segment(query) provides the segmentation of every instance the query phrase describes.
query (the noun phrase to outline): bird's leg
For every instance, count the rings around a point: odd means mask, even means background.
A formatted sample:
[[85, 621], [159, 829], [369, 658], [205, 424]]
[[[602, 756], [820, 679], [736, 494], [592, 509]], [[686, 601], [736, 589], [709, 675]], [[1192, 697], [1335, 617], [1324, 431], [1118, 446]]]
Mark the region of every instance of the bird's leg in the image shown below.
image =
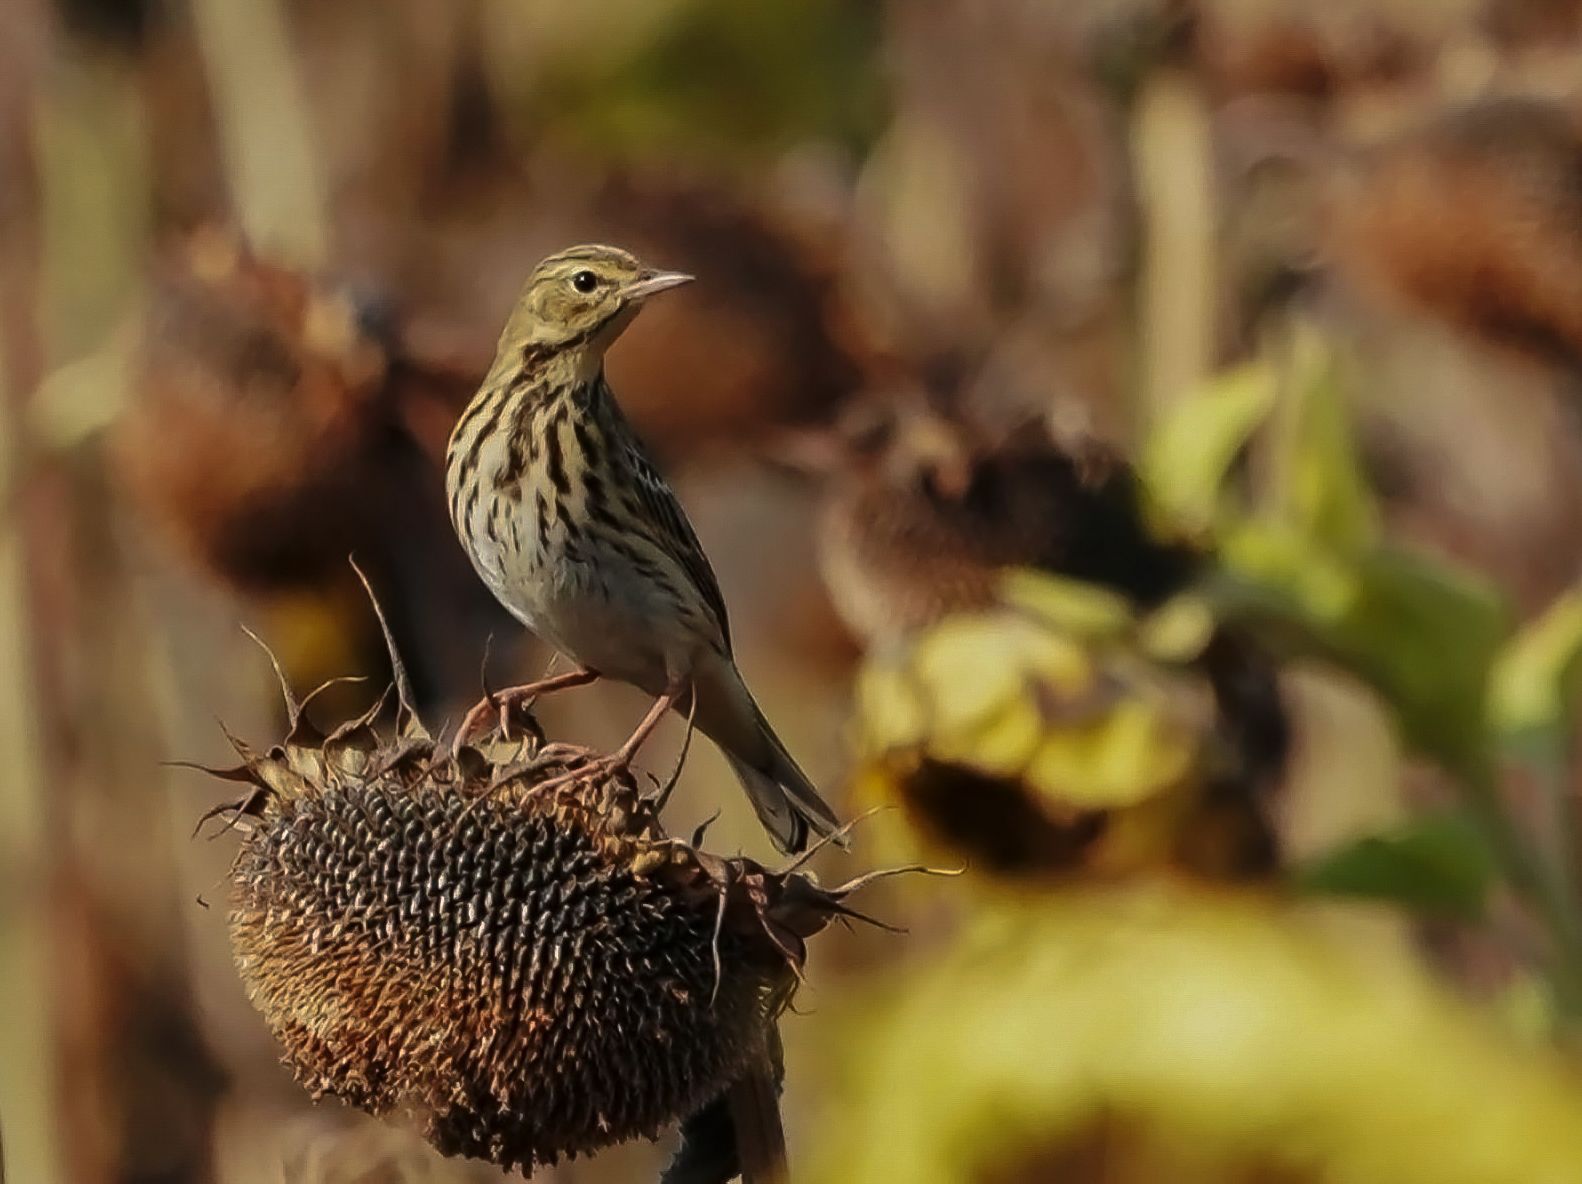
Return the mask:
[[667, 711], [674, 707], [683, 695], [688, 693], [685, 683], [675, 683], [655, 700], [649, 711], [624, 744], [607, 758], [612, 767], [623, 768], [629, 765], [638, 751], [655, 730]]
[[535, 788], [540, 791], [555, 788], [581, 777], [593, 775], [605, 775], [625, 769], [629, 766], [639, 750], [657, 727], [666, 712], [675, 706], [683, 696], [689, 694], [687, 683], [677, 682], [656, 699], [648, 712], [627, 740], [614, 752], [581, 765], [542, 782]]
[[479, 731], [483, 723], [492, 712], [498, 712], [503, 730], [510, 706], [552, 691], [589, 684], [600, 676], [595, 672], [583, 667], [574, 670], [541, 678], [533, 682], [489, 693], [470, 709], [460, 725], [453, 742], [453, 751], [459, 751], [473, 735]]
[[687, 725], [681, 749], [672, 773], [654, 799], [653, 810], [656, 818], [662, 813], [679, 779], [685, 764], [694, 732], [697, 703], [697, 698], [695, 694], [690, 697], [687, 719]]

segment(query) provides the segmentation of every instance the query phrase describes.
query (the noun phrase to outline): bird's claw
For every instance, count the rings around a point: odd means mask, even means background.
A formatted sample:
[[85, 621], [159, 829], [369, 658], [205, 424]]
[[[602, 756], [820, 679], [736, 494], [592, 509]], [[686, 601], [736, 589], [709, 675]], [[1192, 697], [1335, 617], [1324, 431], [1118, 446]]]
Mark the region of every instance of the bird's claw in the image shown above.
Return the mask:
[[530, 703], [536, 696], [537, 687], [512, 687], [498, 692], [487, 692], [464, 716], [452, 743], [452, 755], [458, 754], [473, 738], [484, 730], [483, 723], [492, 713], [496, 718], [496, 729], [501, 738], [508, 742], [512, 739], [512, 714], [522, 703]]
[[537, 756], [542, 760], [547, 762], [561, 760], [567, 760], [584, 756], [585, 750], [575, 745], [560, 741], [554, 741], [544, 745], [537, 750]]

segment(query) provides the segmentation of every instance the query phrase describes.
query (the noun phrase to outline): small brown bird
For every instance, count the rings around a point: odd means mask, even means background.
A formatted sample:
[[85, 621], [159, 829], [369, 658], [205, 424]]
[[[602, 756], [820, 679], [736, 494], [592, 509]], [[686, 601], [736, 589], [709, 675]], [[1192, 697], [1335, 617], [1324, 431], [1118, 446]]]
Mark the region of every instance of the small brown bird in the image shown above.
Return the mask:
[[[838, 829], [838, 819], [785, 749], [760, 711], [733, 661], [726, 611], [714, 574], [686, 515], [624, 418], [603, 373], [604, 354], [650, 296], [689, 281], [690, 276], [647, 268], [625, 250], [599, 245], [574, 247], [545, 259], [533, 272], [500, 338], [494, 365], [455, 428], [447, 452], [447, 490], [452, 521], [475, 568], [502, 604], [538, 636], [579, 665], [575, 670], [503, 692], [494, 701], [511, 701], [608, 676], [656, 696], [654, 707], [608, 763], [627, 764], [669, 708], [687, 714], [724, 752], [777, 846], [790, 853], [804, 849], [810, 827], [824, 835]], [[456, 740], [465, 741], [492, 708], [487, 700], [469, 713]]]

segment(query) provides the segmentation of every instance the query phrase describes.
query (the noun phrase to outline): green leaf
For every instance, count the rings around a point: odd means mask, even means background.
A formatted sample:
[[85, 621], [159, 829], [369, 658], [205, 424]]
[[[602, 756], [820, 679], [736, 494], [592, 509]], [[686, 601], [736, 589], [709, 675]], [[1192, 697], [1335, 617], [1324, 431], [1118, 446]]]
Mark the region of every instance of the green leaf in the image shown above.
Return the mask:
[[1490, 670], [1509, 630], [1501, 600], [1486, 583], [1432, 559], [1385, 547], [1355, 558], [1344, 557], [1277, 523], [1250, 523], [1225, 542], [1224, 569], [1208, 590], [1218, 616], [1242, 620], [1287, 654], [1323, 657], [1349, 670], [1378, 689], [1394, 708], [1408, 744], [1452, 768], [1464, 771], [1480, 757], [1487, 734], [1485, 708]]
[[1498, 733], [1509, 742], [1520, 744], [1531, 740], [1551, 750], [1563, 740], [1571, 721], [1582, 676], [1582, 589], [1574, 589], [1551, 605], [1540, 617], [1526, 626], [1500, 652], [1494, 666], [1489, 695], [1489, 716]]
[[1296, 873], [1297, 887], [1312, 893], [1368, 898], [1390, 902], [1429, 912], [1473, 920], [1481, 915], [1496, 871], [1490, 850], [1476, 826], [1461, 813], [1423, 817], [1397, 830], [1360, 839], [1321, 857]]
[[1396, 703], [1409, 742], [1459, 770], [1468, 751], [1482, 746], [1485, 736], [1485, 703], [1489, 676], [1496, 655], [1509, 631], [1503, 603], [1489, 585], [1453, 568], [1407, 552], [1385, 549], [1370, 556], [1359, 566], [1364, 581], [1356, 606], [1344, 623], [1343, 634], [1361, 669], [1372, 668], [1375, 683]]
[[1278, 448], [1276, 467], [1280, 482], [1271, 494], [1281, 516], [1305, 536], [1340, 552], [1354, 554], [1374, 544], [1379, 534], [1378, 514], [1359, 457], [1344, 395], [1339, 361], [1333, 348], [1315, 330], [1298, 326], [1291, 343], [1290, 404], [1276, 417]]
[[1276, 382], [1273, 370], [1265, 363], [1250, 363], [1220, 374], [1203, 390], [1165, 415], [1145, 444], [1139, 466], [1142, 482], [1162, 528], [1195, 535], [1209, 535], [1219, 519], [1224, 485], [1234, 462], [1275, 404]]

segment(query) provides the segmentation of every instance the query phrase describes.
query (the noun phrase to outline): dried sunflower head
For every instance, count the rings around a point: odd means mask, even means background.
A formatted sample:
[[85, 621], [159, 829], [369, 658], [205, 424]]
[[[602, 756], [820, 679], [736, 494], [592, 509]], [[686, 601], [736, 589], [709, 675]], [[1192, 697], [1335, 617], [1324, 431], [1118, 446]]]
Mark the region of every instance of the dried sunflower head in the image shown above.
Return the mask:
[[374, 1114], [407, 1113], [439, 1149], [524, 1169], [658, 1130], [711, 1104], [739, 1084], [779, 1077], [776, 1018], [793, 996], [810, 937], [838, 913], [853, 884], [827, 891], [794, 868], [776, 873], [748, 860], [718, 858], [664, 834], [652, 805], [626, 774], [594, 773], [588, 752], [531, 738], [451, 753], [433, 742], [403, 702], [394, 739], [374, 729], [375, 711], [322, 736], [288, 696], [292, 728], [284, 743], [261, 754], [236, 741], [243, 763], [225, 774], [252, 787], [230, 811], [244, 839], [232, 872], [231, 938], [240, 975], [301, 1083], [316, 1095], [333, 1095]]
[[842, 455], [824, 489], [819, 536], [821, 569], [836, 609], [855, 637], [871, 648], [908, 639], [951, 614], [990, 608], [1006, 569], [1031, 567], [1097, 583], [1146, 605], [1159, 603], [1189, 580], [1198, 559], [1184, 547], [1152, 538], [1142, 518], [1137, 482], [1130, 468], [1093, 440], [1078, 446], [1060, 443], [1041, 425], [1030, 421], [1010, 431], [988, 431], [958, 411], [935, 409], [918, 397], [859, 407], [849, 419]]
[[240, 588], [259, 592], [309, 584], [330, 572], [367, 532], [363, 512], [368, 489], [389, 447], [393, 418], [387, 385], [394, 343], [383, 303], [270, 261], [225, 232], [205, 228], [160, 261], [131, 356], [131, 397], [113, 436], [115, 469], [136, 505], [160, 530], [211, 573]]

